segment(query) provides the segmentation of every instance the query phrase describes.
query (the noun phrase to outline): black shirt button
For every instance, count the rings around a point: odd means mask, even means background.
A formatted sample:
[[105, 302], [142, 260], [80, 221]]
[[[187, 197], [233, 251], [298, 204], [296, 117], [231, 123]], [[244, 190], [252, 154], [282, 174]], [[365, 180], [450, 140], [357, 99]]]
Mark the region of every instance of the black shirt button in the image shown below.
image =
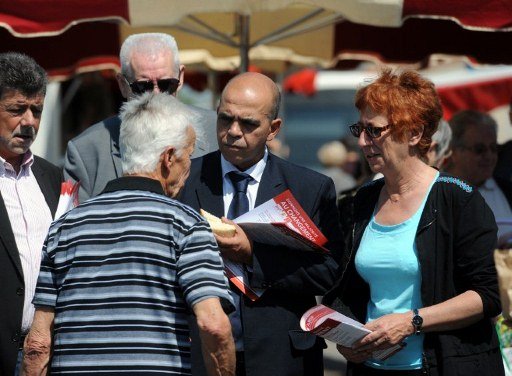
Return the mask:
[[16, 292], [17, 295], [19, 296], [24, 295], [24, 288], [18, 288]]

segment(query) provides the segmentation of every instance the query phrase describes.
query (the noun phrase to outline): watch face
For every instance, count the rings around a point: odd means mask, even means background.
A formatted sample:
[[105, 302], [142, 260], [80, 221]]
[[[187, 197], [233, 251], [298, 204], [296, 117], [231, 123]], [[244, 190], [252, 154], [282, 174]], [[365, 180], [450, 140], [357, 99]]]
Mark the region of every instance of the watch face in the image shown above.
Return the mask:
[[412, 321], [414, 326], [421, 326], [423, 322], [423, 320], [421, 316], [417, 315], [413, 317]]

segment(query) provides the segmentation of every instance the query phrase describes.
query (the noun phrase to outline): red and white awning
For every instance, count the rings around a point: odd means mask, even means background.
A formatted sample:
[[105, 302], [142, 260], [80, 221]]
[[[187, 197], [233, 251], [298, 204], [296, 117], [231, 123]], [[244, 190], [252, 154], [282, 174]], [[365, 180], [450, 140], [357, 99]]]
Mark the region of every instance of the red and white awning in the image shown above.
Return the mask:
[[[173, 27], [168, 31], [174, 34], [186, 31], [202, 38], [198, 40], [178, 39], [183, 60], [188, 64], [201, 64], [214, 70], [231, 70], [237, 67], [244, 48], [251, 49], [249, 55], [252, 62], [278, 60], [288, 64], [324, 67], [331, 66], [338, 59], [370, 58], [388, 62], [408, 62], [422, 60], [426, 54], [441, 52], [475, 56], [474, 46], [482, 46], [487, 52], [474, 57], [481, 62], [495, 57], [493, 62], [512, 61], [512, 54], [508, 53], [507, 46], [512, 45], [512, 8], [508, 0], [450, 0], [438, 1], [416, 0], [212, 0], [17, 0], [0, 2], [0, 25], [16, 38], [21, 49], [28, 54], [45, 56], [52, 65], [44, 67], [59, 74], [115, 64], [119, 43], [119, 32], [97, 31], [78, 32], [91, 25], [92, 30], [119, 24], [134, 27]], [[253, 27], [247, 40], [229, 34], [238, 31], [236, 14], [250, 16]], [[407, 43], [395, 36], [378, 39], [388, 31], [398, 32], [400, 36], [411, 36], [422, 27], [426, 31]], [[301, 14], [301, 22], [279, 26], [278, 21], [290, 14]], [[305, 30], [316, 30], [313, 39], [301, 39], [298, 35]], [[221, 24], [220, 34], [200, 24]], [[116, 47], [105, 51], [104, 43], [117, 39]], [[443, 34], [436, 33], [441, 24], [450, 26]], [[37, 37], [32, 46], [27, 46], [24, 39]], [[424, 45], [423, 51], [414, 51]], [[4, 42], [0, 50], [5, 51]]]
[[[463, 109], [473, 109], [487, 112], [501, 106], [509, 104], [512, 97], [512, 66], [483, 66], [477, 67], [462, 63], [458, 63], [419, 71], [425, 76], [433, 81], [437, 89], [441, 99], [444, 111], [444, 118], [449, 119], [456, 112]], [[358, 71], [318, 71], [311, 69], [306, 69], [286, 77], [283, 83], [283, 89], [288, 92], [292, 92], [307, 95], [314, 95], [317, 91], [330, 90], [356, 89], [366, 84], [376, 77], [379, 73]]]

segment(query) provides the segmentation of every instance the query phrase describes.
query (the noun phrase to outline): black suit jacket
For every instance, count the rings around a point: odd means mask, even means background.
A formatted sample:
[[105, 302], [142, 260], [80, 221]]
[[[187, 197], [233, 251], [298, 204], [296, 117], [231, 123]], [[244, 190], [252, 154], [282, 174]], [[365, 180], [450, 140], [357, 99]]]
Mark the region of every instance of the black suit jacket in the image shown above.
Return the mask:
[[[17, 247], [3, 198], [0, 193], [0, 301], [2, 307], [0, 311], [0, 376], [12, 376], [14, 373], [18, 350], [24, 301], [24, 283], [22, 267]], [[60, 169], [36, 155], [31, 169], [47, 202], [40, 205], [48, 205], [53, 216], [57, 207], [60, 191], [60, 186], [62, 179], [62, 173]]]
[[[261, 298], [254, 303], [244, 297], [241, 301], [241, 312], [244, 335], [244, 347], [247, 376], [313, 375], [323, 375], [322, 350], [326, 344], [316, 336], [300, 331], [299, 319], [305, 311], [316, 304], [315, 295], [322, 295], [334, 282], [337, 266], [336, 258], [342, 247], [342, 239], [336, 207], [336, 193], [331, 179], [308, 169], [294, 165], [270, 154], [257, 193], [256, 206], [289, 189], [306, 212], [329, 240], [327, 248], [332, 250], [332, 256], [311, 252], [304, 252], [254, 242], [253, 270], [250, 280], [251, 286], [267, 289]], [[191, 172], [183, 191], [182, 201], [197, 210], [202, 208], [220, 217], [224, 215], [220, 152], [215, 152], [192, 161]], [[205, 375], [197, 337], [192, 336], [192, 375]]]
[[502, 191], [506, 198], [508, 202], [510, 207], [512, 208], [512, 183], [511, 181], [504, 178], [498, 176], [494, 176], [495, 181], [498, 186]]

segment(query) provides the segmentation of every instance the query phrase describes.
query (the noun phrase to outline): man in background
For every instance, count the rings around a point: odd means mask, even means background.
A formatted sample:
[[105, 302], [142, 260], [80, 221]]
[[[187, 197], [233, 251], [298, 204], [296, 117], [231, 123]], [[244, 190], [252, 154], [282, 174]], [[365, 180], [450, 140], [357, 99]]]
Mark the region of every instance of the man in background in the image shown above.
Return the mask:
[[[117, 76], [119, 87], [123, 96], [129, 100], [145, 92], [160, 92], [175, 96], [183, 84], [185, 66], [180, 64], [177, 44], [171, 35], [160, 33], [144, 33], [129, 36], [124, 42], [120, 50], [121, 72]], [[64, 178], [80, 182], [79, 198], [80, 202], [97, 195], [102, 191], [107, 182], [122, 175], [119, 147], [119, 136], [120, 120], [117, 115], [92, 126], [68, 143], [64, 166]], [[209, 140], [215, 140], [215, 121], [214, 112], [201, 109], [194, 107], [190, 107], [194, 115], [193, 124], [197, 135], [196, 148], [193, 157], [197, 157], [217, 149], [217, 145]]]
[[477, 188], [493, 212], [498, 225], [498, 237], [512, 230], [512, 225], [504, 223], [512, 219], [512, 183], [502, 178], [493, 175], [497, 160], [497, 122], [489, 115], [480, 111], [464, 110], [455, 114], [449, 122], [452, 132], [452, 154], [449, 158], [446, 170], [451, 174], [469, 182]]
[[31, 302], [34, 292], [40, 265], [42, 245], [58, 204], [62, 174], [59, 168], [32, 154], [30, 148], [38, 133], [46, 90], [47, 79], [45, 71], [31, 58], [22, 54], [10, 52], [0, 54], [0, 305], [0, 375], [14, 375], [17, 361], [20, 357], [24, 338], [32, 323], [34, 308]]
[[232, 308], [222, 261], [214, 238], [205, 220], [188, 207], [173, 199], [182, 188], [189, 173], [190, 159], [194, 146], [195, 134], [183, 104], [167, 95], [147, 93], [125, 104], [121, 113], [120, 149], [124, 176], [109, 182], [101, 194], [67, 213], [52, 225], [43, 250], [43, 259], [34, 302], [37, 308], [33, 326], [26, 340], [23, 371], [28, 376], [46, 374], [51, 353], [51, 372], [60, 375], [98, 374], [109, 375], [190, 375], [190, 345], [187, 312], [192, 309], [199, 331], [208, 375], [234, 375], [234, 348], [229, 321], [221, 306]]
[[[201, 208], [219, 217], [235, 218], [289, 189], [306, 213], [329, 240], [326, 247], [336, 253], [342, 248], [336, 204], [336, 194], [332, 180], [320, 174], [278, 158], [268, 151], [266, 144], [278, 134], [282, 121], [279, 116], [280, 93], [276, 83], [260, 73], [243, 73], [229, 81], [222, 93], [217, 113], [217, 138], [219, 150], [192, 161], [191, 173], [183, 192], [182, 201], [197, 210]], [[246, 279], [252, 288], [264, 290], [263, 295], [254, 302], [245, 296], [232, 284], [231, 289], [237, 310], [230, 315], [236, 347], [236, 375], [265, 376], [303, 375], [314, 376], [323, 375], [323, 340], [300, 329], [299, 321], [302, 314], [316, 304], [315, 295], [321, 295], [333, 285], [337, 264], [331, 255], [273, 245], [271, 239], [265, 242], [254, 241], [237, 225], [234, 237], [216, 236], [223, 258], [242, 265]], [[192, 367], [194, 375], [203, 375], [204, 371], [200, 361], [197, 337], [192, 336]]]

